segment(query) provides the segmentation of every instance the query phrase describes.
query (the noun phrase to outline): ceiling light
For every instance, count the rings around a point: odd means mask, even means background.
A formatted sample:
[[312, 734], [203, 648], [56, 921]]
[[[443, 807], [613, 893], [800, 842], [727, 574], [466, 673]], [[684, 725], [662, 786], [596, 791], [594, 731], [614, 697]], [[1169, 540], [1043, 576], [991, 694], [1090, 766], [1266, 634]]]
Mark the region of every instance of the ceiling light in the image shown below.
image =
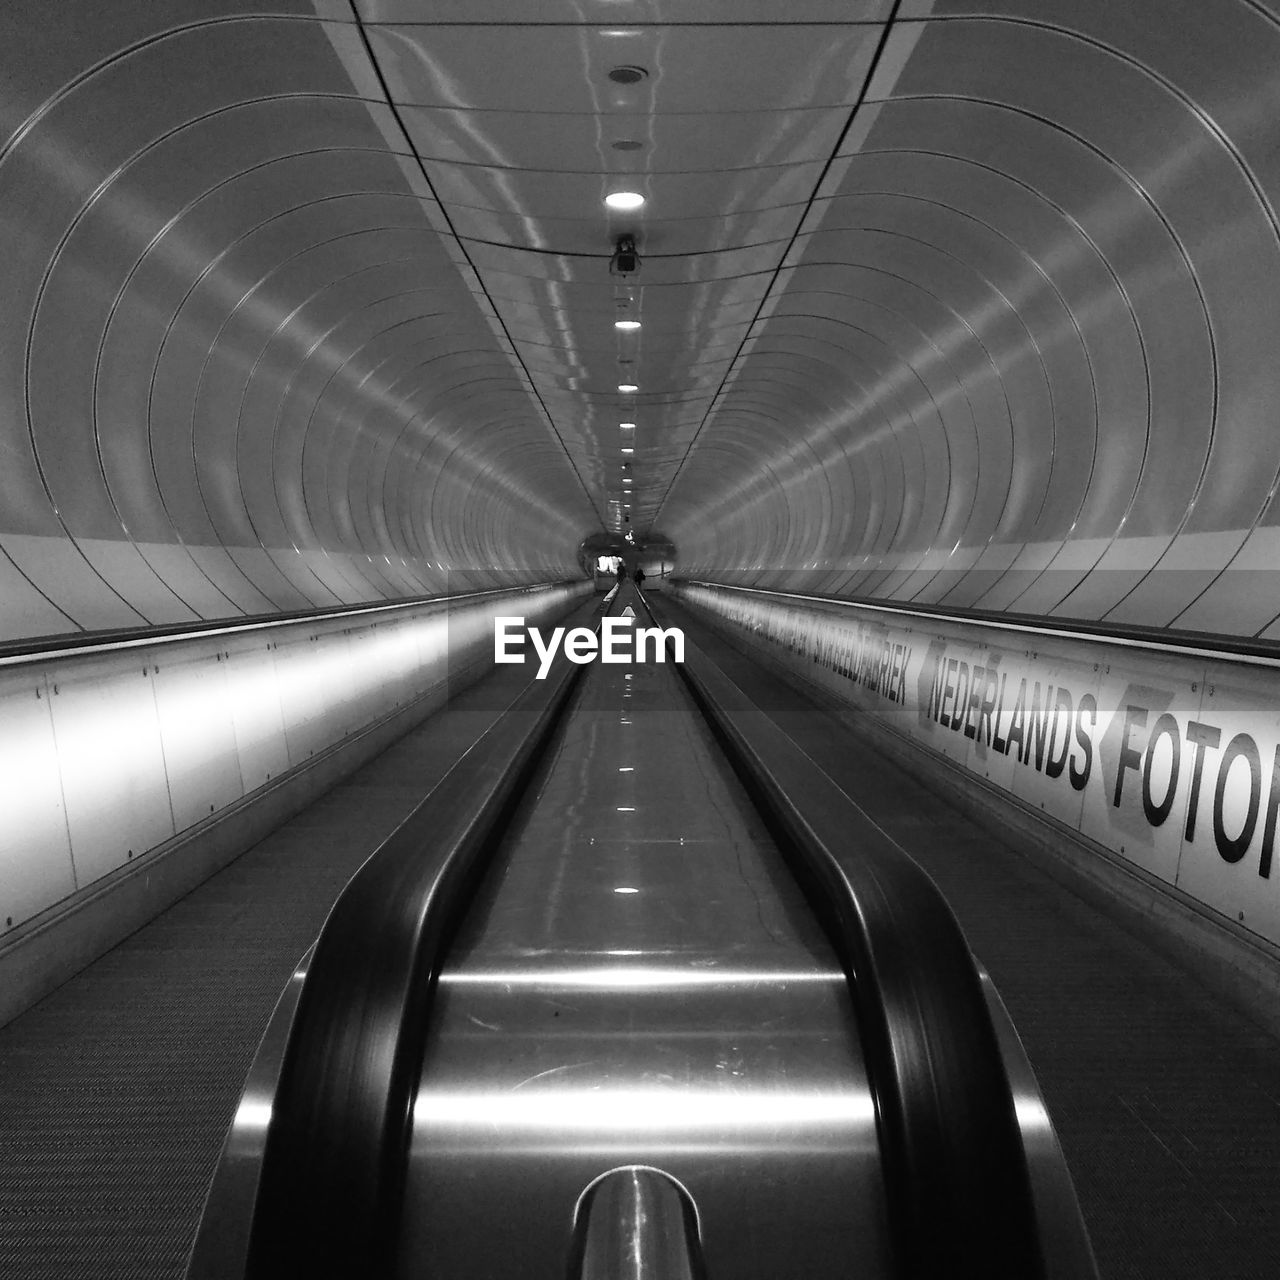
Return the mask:
[[621, 211], [629, 211], [637, 209], [644, 205], [645, 197], [638, 192], [624, 191], [610, 193], [605, 198], [605, 203], [609, 208]]
[[634, 331], [641, 328], [641, 321], [630, 319], [621, 319], [614, 322], [615, 329], [622, 331]]
[[622, 447], [620, 451], [624, 454], [630, 454], [634, 453], [634, 449], [631, 447]]
[[629, 478], [623, 478], [622, 483], [624, 486], [628, 486], [632, 484], [632, 480]]
[[636, 425], [635, 423], [629, 422], [618, 423], [621, 430], [634, 430]]
[[638, 391], [638, 386], [635, 384], [626, 383], [622, 384], [618, 384], [617, 391], [624, 393], [630, 393]]

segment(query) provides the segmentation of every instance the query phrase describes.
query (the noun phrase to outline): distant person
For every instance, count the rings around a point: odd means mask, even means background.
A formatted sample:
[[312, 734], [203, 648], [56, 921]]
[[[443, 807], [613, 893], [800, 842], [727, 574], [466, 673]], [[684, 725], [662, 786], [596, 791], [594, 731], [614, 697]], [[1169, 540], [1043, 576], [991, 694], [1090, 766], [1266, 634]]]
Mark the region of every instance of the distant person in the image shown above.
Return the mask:
[[620, 559], [616, 568], [616, 576], [619, 587], [626, 581], [626, 571], [623, 563]]
[[642, 586], [646, 576], [641, 568], [637, 566], [633, 575], [633, 579], [637, 588], [643, 587]]

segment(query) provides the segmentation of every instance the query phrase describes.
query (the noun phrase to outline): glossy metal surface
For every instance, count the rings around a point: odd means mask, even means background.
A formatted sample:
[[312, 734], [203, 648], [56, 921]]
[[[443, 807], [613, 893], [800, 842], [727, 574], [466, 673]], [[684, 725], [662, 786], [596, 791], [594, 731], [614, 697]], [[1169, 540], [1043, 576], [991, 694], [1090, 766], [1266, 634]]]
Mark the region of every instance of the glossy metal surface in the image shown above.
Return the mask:
[[716, 1274], [817, 1277], [885, 1274], [887, 1242], [875, 1120], [845, 980], [801, 895], [667, 667], [593, 666], [531, 805], [461, 929], [440, 988], [415, 1108], [399, 1274], [507, 1275], [517, 1258], [522, 1276], [559, 1276], [569, 1247], [575, 1202], [588, 1181], [622, 1163], [654, 1164], [680, 1180], [698, 1202], [708, 1267]]
[[573, 1254], [569, 1270], [570, 1280], [700, 1280], [704, 1275], [695, 1206], [685, 1189], [663, 1171], [639, 1166], [628, 1166], [611, 1171], [592, 1183], [583, 1194], [575, 1215]]

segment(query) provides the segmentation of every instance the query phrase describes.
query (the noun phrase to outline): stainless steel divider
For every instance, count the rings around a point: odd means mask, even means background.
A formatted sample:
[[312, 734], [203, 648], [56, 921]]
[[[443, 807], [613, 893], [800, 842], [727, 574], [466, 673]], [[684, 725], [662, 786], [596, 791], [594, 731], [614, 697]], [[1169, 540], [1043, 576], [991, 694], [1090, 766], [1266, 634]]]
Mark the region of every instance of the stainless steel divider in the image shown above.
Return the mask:
[[569, 1280], [705, 1280], [696, 1208], [688, 1191], [665, 1171], [645, 1166], [632, 1165], [613, 1169], [592, 1182], [585, 1190], [575, 1213], [574, 1233], [568, 1272]]

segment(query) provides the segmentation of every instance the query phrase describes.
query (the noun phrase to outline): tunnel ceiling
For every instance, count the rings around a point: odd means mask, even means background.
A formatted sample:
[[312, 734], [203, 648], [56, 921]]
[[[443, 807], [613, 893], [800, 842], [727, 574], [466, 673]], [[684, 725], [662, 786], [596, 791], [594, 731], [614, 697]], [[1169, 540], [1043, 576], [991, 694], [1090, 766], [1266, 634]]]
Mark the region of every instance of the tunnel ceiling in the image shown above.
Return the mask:
[[[904, 0], [282, 0], [61, 1], [10, 0], [0, 15], [4, 70], [0, 208], [7, 249], [0, 331], [0, 630], [7, 638], [329, 606], [574, 574], [584, 538], [625, 528], [674, 541], [684, 572], [761, 586], [1277, 637], [1279, 260], [1274, 206], [1280, 171], [1280, 25], [1275, 7], [1250, 0], [1025, 0], [982, 4]], [[620, 236], [634, 237], [640, 270], [620, 275], [610, 259]], [[642, 209], [617, 213], [603, 199], [625, 189], [645, 196]]]

